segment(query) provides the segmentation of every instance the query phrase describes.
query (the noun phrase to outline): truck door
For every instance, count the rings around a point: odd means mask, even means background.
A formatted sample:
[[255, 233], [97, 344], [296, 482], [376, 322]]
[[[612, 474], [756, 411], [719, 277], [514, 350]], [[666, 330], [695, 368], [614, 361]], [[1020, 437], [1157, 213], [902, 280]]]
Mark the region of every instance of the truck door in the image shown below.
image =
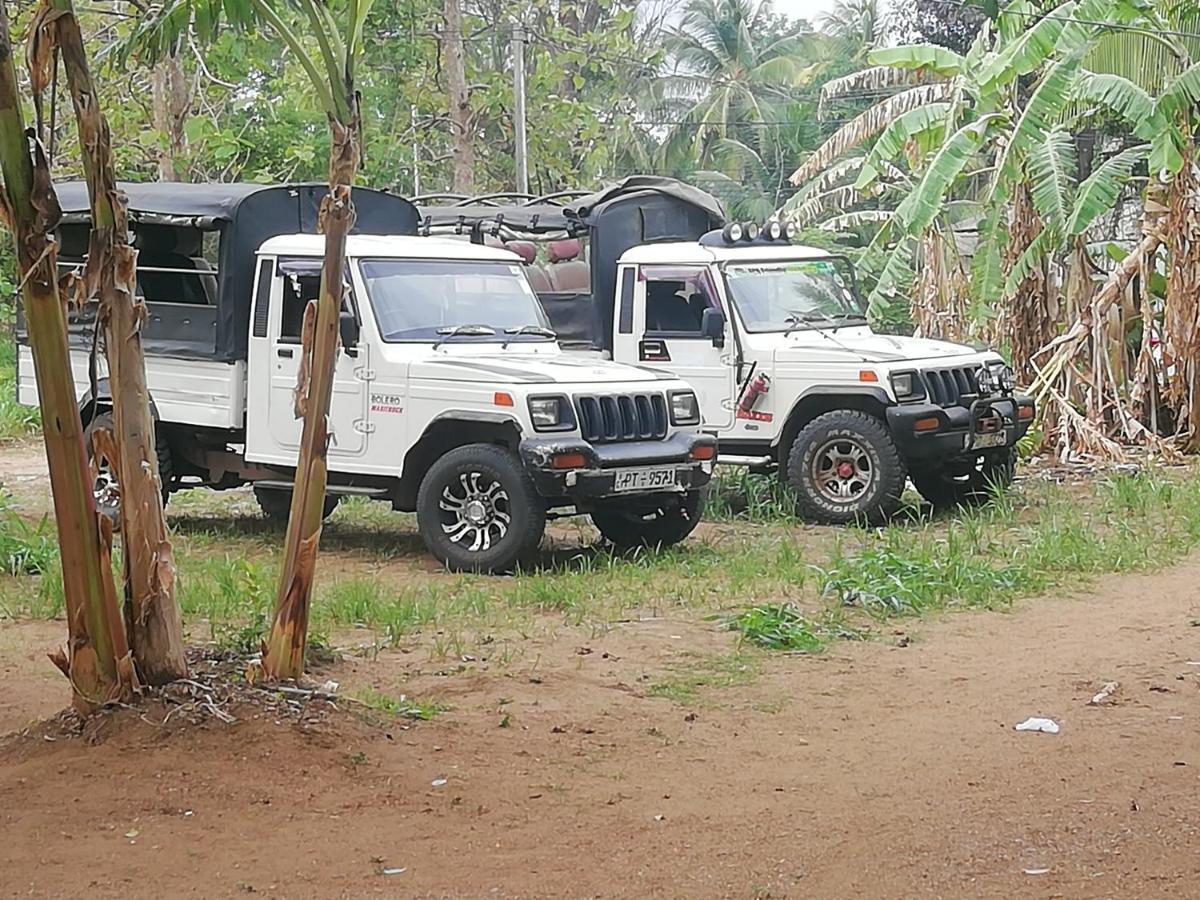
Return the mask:
[[635, 344], [616, 358], [673, 373], [690, 383], [698, 395], [705, 426], [717, 429], [732, 427], [735, 380], [732, 340], [716, 340], [703, 334], [704, 311], [710, 309], [723, 312], [718, 295], [707, 268], [702, 266], [640, 266], [633, 289], [632, 334], [627, 337], [619, 326], [615, 341], [635, 339]]
[[[320, 260], [308, 259], [293, 260], [279, 259], [271, 282], [269, 307], [265, 317], [256, 306], [255, 325], [265, 318], [265, 339], [257, 343], [252, 332], [247, 429], [247, 458], [294, 464], [302, 433], [303, 421], [295, 416], [295, 391], [301, 363], [301, 333], [305, 307], [319, 292]], [[344, 339], [347, 333], [355, 342], [338, 348], [329, 418], [331, 436], [328, 453], [331, 469], [337, 460], [352, 460], [365, 455], [370, 428], [368, 421], [369, 342], [354, 339], [357, 327], [343, 328]], [[352, 293], [347, 287], [342, 306], [342, 316], [354, 322], [360, 321]], [[255, 400], [265, 392], [265, 410]]]

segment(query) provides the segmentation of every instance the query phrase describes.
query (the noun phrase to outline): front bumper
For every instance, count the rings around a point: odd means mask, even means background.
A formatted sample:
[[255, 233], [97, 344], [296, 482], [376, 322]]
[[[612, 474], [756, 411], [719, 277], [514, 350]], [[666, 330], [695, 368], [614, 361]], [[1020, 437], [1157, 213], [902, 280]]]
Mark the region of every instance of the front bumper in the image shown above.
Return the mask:
[[[634, 497], [654, 494], [682, 492], [702, 487], [710, 481], [715, 460], [716, 438], [710, 435], [678, 433], [663, 441], [643, 441], [608, 444], [591, 444], [577, 437], [524, 439], [519, 443], [519, 454], [539, 493], [550, 501], [568, 501], [586, 505], [588, 500], [616, 496]], [[676, 480], [671, 487], [617, 491], [614, 486], [618, 471], [674, 467]], [[551, 462], [557, 455], [582, 454], [586, 462], [583, 468], [555, 469]], [[692, 458], [693, 450], [701, 447], [713, 448], [713, 458], [701, 462]]]
[[[900, 451], [909, 459], [947, 458], [986, 450], [1012, 447], [1026, 434], [1034, 420], [1034, 402], [1031, 397], [1019, 395], [978, 398], [968, 406], [944, 407], [928, 403], [905, 404], [890, 407], [885, 411], [889, 429]], [[1000, 426], [985, 434], [1003, 434], [1002, 443], [991, 443], [997, 439], [984, 437], [981, 423], [992, 424], [998, 419]], [[920, 431], [915, 430], [916, 422], [933, 418], [938, 420], [938, 427]]]

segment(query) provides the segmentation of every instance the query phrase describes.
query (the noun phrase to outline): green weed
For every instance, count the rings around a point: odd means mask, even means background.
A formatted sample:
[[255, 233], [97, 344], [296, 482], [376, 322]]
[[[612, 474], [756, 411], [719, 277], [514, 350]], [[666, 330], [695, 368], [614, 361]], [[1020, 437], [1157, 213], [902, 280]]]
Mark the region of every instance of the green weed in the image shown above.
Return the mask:
[[773, 474], [753, 474], [747, 469], [741, 467], [730, 470], [719, 471], [711, 484], [705, 517], [714, 521], [747, 521], [761, 524], [796, 521], [796, 500], [789, 487]]
[[668, 675], [651, 683], [647, 692], [649, 696], [667, 699], [683, 705], [692, 705], [702, 702], [701, 693], [706, 690], [730, 688], [749, 684], [756, 679], [760, 671], [760, 661], [757, 655], [742, 650], [734, 653], [693, 659], [674, 667]]
[[389, 715], [428, 721], [449, 708], [436, 702], [420, 701], [402, 694], [395, 698], [371, 687], [357, 694], [354, 698], [369, 709]]
[[823, 650], [826, 643], [825, 636], [819, 632], [819, 626], [806, 617], [795, 605], [788, 603], [755, 606], [732, 618], [728, 624], [729, 628], [740, 633], [743, 640], [767, 649], [812, 653]]

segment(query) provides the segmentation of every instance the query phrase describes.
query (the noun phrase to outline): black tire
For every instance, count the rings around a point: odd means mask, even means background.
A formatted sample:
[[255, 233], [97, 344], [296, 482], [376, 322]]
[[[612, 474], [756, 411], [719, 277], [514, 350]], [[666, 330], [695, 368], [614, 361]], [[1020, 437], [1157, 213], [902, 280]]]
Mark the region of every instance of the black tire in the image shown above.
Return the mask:
[[630, 498], [614, 501], [593, 511], [591, 515], [592, 522], [604, 538], [620, 550], [636, 547], [667, 547], [680, 543], [692, 533], [702, 518], [707, 498], [707, 489], [696, 489], [682, 494], [660, 495], [640, 503]]
[[[284, 489], [255, 487], [254, 492], [255, 497], [265, 517], [272, 521], [286, 523], [289, 517], [293, 491]], [[322, 514], [322, 518], [328, 518], [337, 507], [340, 501], [340, 496], [327, 494], [325, 498]]]
[[788, 454], [787, 480], [796, 493], [798, 515], [812, 523], [842, 525], [856, 522], [877, 524], [888, 519], [899, 509], [907, 475], [906, 465], [884, 423], [870, 414], [852, 410], [839, 410], [823, 414], [812, 420], [797, 435]]
[[[109, 518], [117, 530], [120, 526], [120, 490], [116, 475], [107, 460], [101, 460], [100, 475], [93, 488], [97, 511]], [[162, 501], [165, 507], [170, 494], [173, 476], [172, 460], [169, 443], [160, 428], [155, 427], [155, 447], [158, 463]], [[105, 430], [115, 433], [114, 419], [111, 411], [105, 411], [94, 416], [85, 427], [84, 438], [89, 464], [93, 457], [92, 434], [96, 431]]]
[[963, 459], [949, 461], [937, 466], [914, 467], [909, 473], [914, 485], [920, 494], [937, 509], [951, 509], [958, 506], [973, 506], [982, 504], [992, 497], [995, 490], [1007, 488], [1015, 477], [1017, 452], [1015, 447], [988, 451]]
[[431, 553], [452, 571], [496, 574], [510, 571], [524, 557], [536, 549], [544, 533], [546, 518], [546, 504], [515, 454], [503, 448], [488, 444], [470, 444], [445, 453], [431, 467], [421, 482], [417, 499], [417, 521], [420, 534]]

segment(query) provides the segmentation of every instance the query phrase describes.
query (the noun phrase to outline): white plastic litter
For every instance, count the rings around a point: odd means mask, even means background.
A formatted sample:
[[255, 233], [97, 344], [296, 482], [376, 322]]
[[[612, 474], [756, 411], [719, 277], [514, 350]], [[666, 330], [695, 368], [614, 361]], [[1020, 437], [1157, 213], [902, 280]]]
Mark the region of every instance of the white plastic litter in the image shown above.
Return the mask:
[[1057, 734], [1060, 730], [1060, 726], [1054, 720], [1040, 717], [1031, 717], [1026, 720], [1014, 726], [1016, 731], [1025, 731], [1038, 732], [1050, 734]]
[[1034, 868], [1032, 869], [1024, 869], [1024, 874], [1034, 876], [1048, 874], [1051, 870], [1047, 868]]
[[1115, 693], [1119, 688], [1119, 682], [1112, 681], [1103, 685], [1100, 691], [1092, 697], [1088, 704], [1093, 706], [1101, 704]]

